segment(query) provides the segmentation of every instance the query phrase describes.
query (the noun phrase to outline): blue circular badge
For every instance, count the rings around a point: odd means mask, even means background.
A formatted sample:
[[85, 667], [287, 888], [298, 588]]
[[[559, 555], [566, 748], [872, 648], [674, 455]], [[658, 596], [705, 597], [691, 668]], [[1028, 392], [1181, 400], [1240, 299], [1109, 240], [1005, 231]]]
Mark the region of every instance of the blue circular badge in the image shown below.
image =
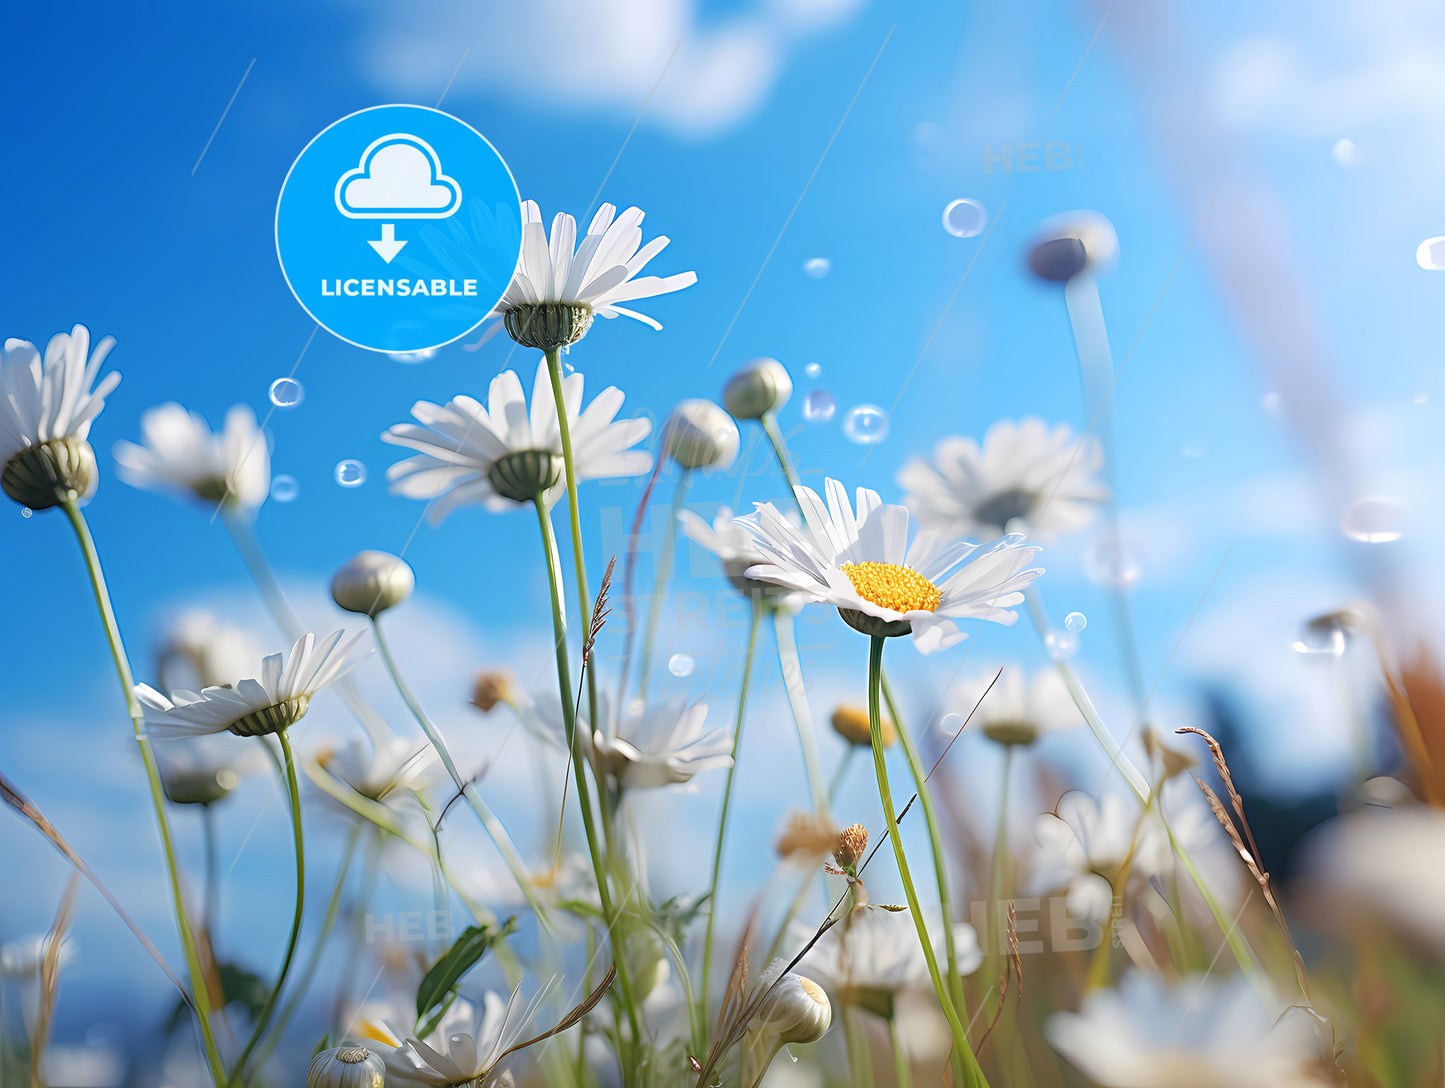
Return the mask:
[[382, 352], [411, 352], [436, 348], [464, 336], [479, 325], [504, 293], [517, 266], [521, 245], [521, 207], [518, 191], [507, 165], [489, 142], [472, 127], [443, 111], [414, 105], [385, 105], [362, 110], [331, 124], [305, 147], [283, 181], [276, 212], [276, 246], [283, 273], [298, 302], [322, 327], [353, 345]]

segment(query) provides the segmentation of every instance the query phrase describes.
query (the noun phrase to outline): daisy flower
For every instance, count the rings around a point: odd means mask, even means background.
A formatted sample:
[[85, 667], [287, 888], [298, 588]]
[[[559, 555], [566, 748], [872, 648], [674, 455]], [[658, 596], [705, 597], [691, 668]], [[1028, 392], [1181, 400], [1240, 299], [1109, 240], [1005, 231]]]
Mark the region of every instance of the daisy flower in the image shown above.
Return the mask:
[[[582, 715], [577, 718], [577, 739], [583, 753], [600, 771], [609, 775], [624, 789], [650, 789], [688, 782], [699, 772], [731, 766], [732, 733], [724, 727], [706, 732], [707, 705], [699, 703], [689, 705], [683, 700], [650, 703], [632, 699], [618, 724], [614, 725], [611, 705], [602, 703], [603, 727], [593, 730]], [[565, 746], [565, 726], [560, 703], [549, 697], [529, 708], [526, 714], [534, 719], [536, 731]]]
[[989, 671], [978, 675], [963, 686], [957, 700], [957, 709], [990, 739], [1001, 745], [1030, 745], [1044, 734], [1082, 724], [1082, 718], [1058, 672], [1052, 667], [1042, 668], [1030, 679], [1023, 668], [1008, 666], [1000, 672]]
[[[431, 502], [429, 517], [435, 525], [460, 505], [479, 503], [496, 512], [532, 501], [541, 492], [548, 507], [565, 493], [561, 440], [547, 366], [543, 360], [536, 373], [530, 411], [518, 375], [509, 369], [492, 380], [486, 408], [470, 396], [457, 396], [442, 407], [422, 400], [411, 411], [418, 424], [396, 424], [382, 435], [383, 441], [418, 451], [417, 455], [391, 466], [387, 473], [392, 492]], [[577, 479], [632, 476], [647, 472], [653, 463], [648, 452], [630, 449], [648, 435], [652, 425], [647, 419], [614, 420], [625, 398], [620, 390], [609, 386], [582, 411], [584, 377], [577, 372], [562, 378]]]
[[361, 656], [355, 652], [364, 630], [344, 642], [345, 631], [340, 628], [318, 642], [314, 633], [306, 633], [295, 643], [289, 655], [274, 652], [261, 661], [261, 678], [243, 678], [232, 687], [206, 687], [199, 693], [177, 690], [168, 697], [145, 684], [134, 688], [144, 708], [147, 727], [158, 736], [188, 736], [228, 731], [244, 737], [280, 732], [302, 719], [317, 692], [349, 670]]
[[827, 504], [809, 487], [794, 488], [806, 525], [796, 527], [770, 503], [755, 503], [755, 513], [740, 519], [767, 559], [747, 570], [747, 576], [785, 586], [817, 602], [836, 605], [843, 619], [862, 633], [881, 636], [912, 635], [915, 646], [924, 654], [951, 647], [967, 637], [955, 621], [972, 617], [1011, 625], [1018, 617], [1010, 608], [1024, 601], [1022, 590], [1041, 573], [1041, 569], [1024, 569], [1040, 549], [1020, 545], [1021, 536], [1006, 537], [985, 548], [964, 541], [947, 545], [936, 533], [920, 533], [909, 546], [909, 514], [904, 506], [883, 504], [878, 493], [859, 487], [855, 511], [841, 482], [826, 480]]
[[1029, 880], [1030, 894], [1043, 895], [1066, 887], [1066, 909], [1069, 915], [1102, 924], [1111, 912], [1115, 894], [1124, 892], [1112, 885], [1126, 859], [1130, 859], [1130, 880], [1141, 879], [1167, 871], [1172, 851], [1163, 827], [1154, 820], [1143, 820], [1138, 802], [1113, 793], [1099, 801], [1077, 790], [1064, 795], [1053, 812], [1041, 814], [1035, 822], [1035, 838], [1038, 846]]
[[1309, 1012], [1262, 998], [1245, 975], [1182, 978], [1172, 985], [1156, 975], [1136, 969], [1127, 973], [1115, 989], [1091, 991], [1079, 1012], [1056, 1013], [1045, 1023], [1045, 1034], [1052, 1046], [1093, 1082], [1107, 1088], [1325, 1088], [1338, 1082]]
[[228, 411], [222, 432], [213, 434], [204, 417], [173, 402], [149, 409], [140, 418], [144, 443], [116, 442], [113, 451], [119, 477], [137, 488], [169, 491], [194, 497], [206, 503], [252, 510], [264, 503], [270, 488], [269, 449], [250, 406], [236, 404]]
[[[896, 996], [905, 989], [929, 987], [930, 977], [915, 924], [908, 911], [872, 906], [855, 907], [844, 920], [830, 928], [805, 956], [798, 966], [818, 978], [846, 1003], [861, 1006], [886, 1017], [891, 1016]], [[969, 975], [981, 966], [983, 958], [975, 930], [965, 923], [954, 923], [954, 938], [960, 974]], [[939, 961], [945, 956], [941, 917], [932, 917], [928, 927]], [[795, 935], [805, 940], [813, 935], [800, 926]]]
[[506, 1001], [492, 991], [485, 994], [481, 1011], [462, 999], [455, 1000], [431, 1034], [424, 1039], [397, 1033], [384, 1021], [363, 1021], [363, 1033], [383, 1047], [387, 1084], [403, 1088], [451, 1088], [465, 1084], [471, 1088], [496, 1088], [511, 1081], [508, 1073], [495, 1068], [520, 1039], [549, 989], [545, 987], [524, 1009], [517, 1009], [518, 990]]
[[642, 246], [642, 211], [634, 206], [617, 215], [614, 204], [601, 205], [580, 244], [576, 244], [576, 220], [562, 212], [553, 217], [550, 241], [537, 202], [529, 200], [523, 203], [523, 239], [518, 267], [497, 309], [503, 316], [508, 333], [520, 344], [549, 352], [575, 342], [585, 335], [594, 317], [628, 316], [661, 330], [660, 322], [617, 304], [672, 293], [696, 283], [696, 273], [686, 272], [663, 277], [638, 275], [645, 265], [668, 245], [669, 239], [662, 235]]
[[88, 499], [99, 482], [94, 453], [87, 440], [90, 426], [104, 406], [104, 399], [121, 380], [114, 371], [95, 385], [100, 369], [115, 341], [107, 336], [90, 353], [90, 331], [77, 324], [69, 334], [57, 334], [50, 340], [42, 357], [34, 343], [17, 339], [6, 340], [0, 358], [0, 470], [0, 486], [15, 501], [36, 510], [57, 506], [66, 498]]
[[1102, 447], [1091, 435], [1078, 442], [1067, 424], [1056, 425], [1052, 430], [1039, 418], [1028, 418], [1016, 423], [1004, 419], [990, 427], [981, 446], [970, 437], [949, 437], [936, 444], [933, 462], [913, 458], [898, 474], [898, 484], [907, 491], [903, 501], [924, 527], [947, 537], [994, 536], [1007, 531], [1022, 531], [1042, 541], [1082, 527], [1090, 520], [1097, 504], [1109, 497], [1106, 487], [1094, 477], [1103, 463]]
[[684, 535], [714, 555], [722, 564], [725, 576], [739, 592], [749, 597], [761, 592], [769, 603], [795, 611], [807, 600], [802, 594], [788, 591], [783, 587], [748, 577], [747, 569], [768, 561], [767, 554], [758, 547], [752, 535], [728, 506], [723, 506], [711, 523], [693, 511], [684, 510], [679, 513], [679, 522]]
[[394, 793], [411, 791], [424, 786], [437, 759], [437, 752], [427, 740], [417, 741], [396, 737], [376, 743], [353, 737], [338, 749], [324, 749], [316, 755], [316, 762], [330, 774], [364, 797], [374, 801], [383, 801]]

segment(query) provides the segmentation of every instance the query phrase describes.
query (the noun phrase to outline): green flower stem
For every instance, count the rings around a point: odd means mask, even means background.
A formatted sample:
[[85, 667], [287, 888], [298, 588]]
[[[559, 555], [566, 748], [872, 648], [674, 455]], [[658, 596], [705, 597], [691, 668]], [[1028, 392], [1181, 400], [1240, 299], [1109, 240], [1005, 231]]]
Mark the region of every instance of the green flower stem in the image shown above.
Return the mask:
[[1008, 842], [1008, 819], [1010, 782], [1014, 745], [1005, 745], [1000, 780], [1000, 793], [993, 863], [993, 900], [995, 905], [1008, 899], [1010, 895], [1008, 876], [1009, 847]]
[[802, 486], [787, 451], [785, 441], [777, 422], [775, 413], [769, 412], [762, 416], [759, 421], [771, 445], [780, 467], [789, 485], [790, 491]]
[[894, 1058], [895, 1080], [897, 1088], [912, 1088], [912, 1067], [900, 1033], [897, 1017], [889, 1017], [888, 1023], [890, 1039]]
[[[1079, 680], [1065, 659], [1055, 659], [1055, 665], [1071, 697], [1100, 746], [1142, 804], [1147, 804], [1150, 793], [1148, 781], [1123, 751], [1108, 730]], [[1197, 867], [1166, 823], [1171, 847], [1209, 909], [1216, 924], [1224, 935], [1241, 969], [1257, 987], [1269, 987], [1261, 965], [1251, 945], [1208, 887]], [[1030, 587], [1025, 593], [1031, 619], [1041, 640], [1045, 639], [1051, 625], [1037, 593]]]
[[826, 816], [829, 812], [827, 787], [823, 777], [818, 755], [814, 727], [803, 682], [801, 663], [795, 640], [793, 614], [785, 608], [774, 608], [772, 613], [779, 664], [798, 736], [815, 811], [819, 816]]
[[462, 777], [441, 734], [403, 678], [383, 632], [379, 617], [372, 617], [372, 628], [378, 649], [398, 692], [436, 751], [458, 791], [463, 795], [501, 854], [529, 906], [537, 916], [542, 926], [550, 931], [550, 920], [546, 907], [536, 897], [524, 863], [504, 826], [483, 800], [475, 785]]
[[837, 794], [851, 765], [856, 746], [850, 743], [847, 747], [834, 772], [833, 776], [828, 785], [827, 793], [830, 803], [836, 801]]
[[737, 706], [734, 735], [731, 756], [733, 761], [727, 773], [717, 834], [709, 890], [708, 919], [706, 924], [700, 985], [699, 1014], [695, 1043], [701, 1051], [701, 1042], [705, 1036], [709, 1013], [710, 982], [714, 948], [714, 923], [717, 912], [717, 897], [729, 810], [751, 673], [763, 607], [760, 594], [756, 592], [752, 595], [750, 628]]
[[[950, 995], [960, 1020], [965, 1022], [968, 1014], [962, 976], [958, 966], [950, 882], [947, 871], [941, 829], [931, 795], [927, 787], [927, 775], [915, 743], [905, 724], [885, 674], [880, 674], [882, 694], [909, 765], [929, 835], [943, 922], [945, 954]], [[963, 1083], [967, 1076], [962, 1055], [956, 1051], [953, 1055], [956, 1082]]]
[[898, 827], [887, 774], [880, 710], [880, 697], [884, 636], [871, 636], [869, 665], [869, 700], [870, 732], [877, 782], [888, 830], [900, 876], [934, 989], [950, 1028], [955, 1049], [963, 1057], [966, 1084], [971, 1088], [987, 1085], [987, 1081], [970, 1045], [963, 1025], [954, 1006], [949, 987], [942, 978], [913, 881]]
[[268, 1027], [274, 1008], [288, 976], [296, 951], [303, 914], [305, 865], [300, 796], [293, 754], [287, 732], [282, 730], [276, 734], [284, 758], [292, 821], [295, 852], [296, 882], [295, 905], [291, 929], [282, 963], [275, 985], [258, 1015], [250, 1038], [233, 1068], [230, 1080], [232, 1086], [244, 1085], [245, 1070], [248, 1059]]
[[208, 942], [214, 959], [220, 903], [219, 892], [220, 877], [219, 868], [219, 853], [216, 823], [211, 803], [201, 805], [205, 853], [205, 896], [202, 915]]
[[191, 987], [190, 997], [201, 1030], [208, 1067], [216, 1086], [226, 1084], [226, 1073], [216, 1046], [210, 1020], [210, 999], [195, 937], [185, 910], [175, 850], [165, 808], [165, 797], [157, 765], [144, 725], [143, 711], [134, 693], [134, 680], [103, 574], [98, 553], [84, 517], [74, 499], [66, 498], [60, 503], [75, 533], [82, 552], [88, 575], [145, 768], [166, 862], [179, 935], [186, 957]]
[[[304, 627], [285, 595], [267, 560], [249, 521], [239, 513], [223, 508], [222, 518], [245, 565], [275, 622], [285, 635], [293, 641], [301, 637]], [[383, 719], [363, 699], [350, 676], [343, 676], [334, 685], [342, 700], [376, 745], [391, 737], [391, 732]]]
[[[589, 629], [591, 618], [591, 603], [583, 547], [575, 464], [570, 433], [570, 422], [564, 396], [559, 349], [555, 348], [545, 354], [553, 391], [560, 439], [562, 447], [579, 607], [579, 630], [585, 634]], [[595, 670], [585, 669], [588, 691], [589, 721], [594, 727], [599, 720]], [[539, 498], [538, 505], [539, 512], [546, 506]]]
[[[641, 1023], [627, 965], [625, 944], [610, 891], [607, 866], [598, 838], [582, 752], [576, 734], [577, 726], [570, 671], [565, 622], [562, 615], [562, 579], [558, 568], [555, 538], [544, 496], [539, 494], [534, 503], [538, 517], [547, 568], [551, 599], [559, 691], [567, 743], [573, 764], [573, 771], [586, 839], [613, 950], [613, 957], [635, 1047], [640, 1047], [642, 1039]], [[599, 790], [605, 793], [607, 784], [599, 779]], [[560, 398], [560, 383], [556, 387]]]
[[684, 507], [692, 470], [683, 469], [675, 486], [670, 512], [658, 558], [657, 571], [652, 589], [648, 621], [643, 637], [638, 682], [639, 697], [645, 699], [651, 671], [653, 649], [665, 596], [665, 587], [671, 577], [676, 540], [677, 522]]
[[256, 1060], [257, 1066], [263, 1066], [284, 1034], [309, 989], [318, 968], [339, 913], [340, 903], [361, 831], [361, 824], [351, 823], [331, 895], [323, 919], [321, 929], [301, 970], [291, 993], [276, 1018], [275, 1027], [270, 1036], [257, 1052]]
[[871, 1057], [863, 1027], [859, 1022], [859, 1014], [856, 1008], [846, 1005], [843, 1010], [843, 1023], [851, 1077], [852, 1088], [873, 1088], [873, 1078]]

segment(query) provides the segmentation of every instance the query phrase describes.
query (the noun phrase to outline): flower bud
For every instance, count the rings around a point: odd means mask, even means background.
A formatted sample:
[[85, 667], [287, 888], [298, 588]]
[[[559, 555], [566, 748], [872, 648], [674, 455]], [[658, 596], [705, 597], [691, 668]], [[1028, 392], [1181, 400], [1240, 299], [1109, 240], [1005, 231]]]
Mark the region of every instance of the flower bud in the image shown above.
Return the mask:
[[730, 415], [715, 403], [705, 400], [695, 399], [681, 402], [667, 419], [663, 434], [664, 449], [683, 469], [728, 468], [733, 463], [739, 450], [740, 438], [736, 424]]
[[727, 411], [737, 419], [759, 419], [782, 408], [791, 396], [793, 384], [786, 368], [775, 359], [764, 357], [755, 359], [740, 369], [729, 379], [724, 390], [723, 403]]
[[839, 867], [850, 872], [855, 868], [866, 852], [868, 837], [867, 829], [862, 824], [854, 824], [839, 833], [833, 849], [833, 855]]
[[385, 1065], [381, 1057], [362, 1047], [337, 1047], [320, 1052], [311, 1061], [307, 1079], [307, 1088], [383, 1088], [385, 1081]]
[[1052, 218], [1042, 225], [1031, 246], [1027, 260], [1029, 268], [1038, 278], [1049, 282], [1064, 283], [1085, 272], [1094, 273], [1107, 271], [1117, 258], [1118, 246], [1117, 236], [1109, 220], [1097, 212], [1078, 211]]
[[331, 588], [334, 601], [344, 610], [374, 617], [407, 599], [415, 589], [415, 576], [409, 565], [399, 557], [385, 552], [369, 550], [361, 552], [338, 570], [333, 578]]
[[546, 302], [516, 306], [504, 313], [504, 324], [507, 332], [518, 345], [546, 352], [551, 352], [570, 345], [582, 339], [590, 328], [594, 315], [590, 308], [583, 305], [559, 302]]
[[517, 698], [515, 682], [511, 675], [503, 671], [479, 672], [474, 680], [473, 689], [472, 704], [488, 714], [501, 702], [516, 706]]
[[236, 770], [228, 768], [191, 768], [168, 771], [163, 768], [161, 772], [162, 785], [169, 800], [176, 804], [194, 804], [209, 805], [226, 797], [240, 783], [240, 776]]
[[810, 979], [790, 972], [773, 986], [769, 971], [759, 981], [760, 986], [772, 987], [755, 1012], [743, 1048], [742, 1082], [744, 1086], [757, 1085], [778, 1049], [785, 1044], [814, 1042], [822, 1037], [831, 1025], [831, 1004], [822, 987]]
[[[871, 746], [871, 734], [869, 713], [865, 708], [843, 705], [837, 708], [831, 718], [832, 727], [837, 734], [850, 744], [860, 746]], [[896, 731], [891, 720], [882, 717], [880, 724], [883, 744], [885, 748], [891, 747], [896, 740]]]
[[98, 480], [96, 461], [92, 447], [84, 439], [71, 437], [51, 439], [22, 449], [11, 456], [0, 471], [0, 486], [8, 496], [21, 505], [33, 510], [42, 510], [57, 506], [67, 499], [76, 500], [88, 498], [94, 493]]

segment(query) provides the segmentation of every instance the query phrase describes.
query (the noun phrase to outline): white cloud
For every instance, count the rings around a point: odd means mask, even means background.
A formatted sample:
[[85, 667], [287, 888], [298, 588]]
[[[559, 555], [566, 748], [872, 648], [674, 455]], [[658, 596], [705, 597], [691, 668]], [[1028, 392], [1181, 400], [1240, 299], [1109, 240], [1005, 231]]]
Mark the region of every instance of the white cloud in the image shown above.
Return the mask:
[[802, 37], [841, 21], [861, 6], [861, 0], [770, 0], [704, 26], [690, 0], [540, 0], [531, 4], [472, 4], [448, 0], [432, 5], [379, 9], [363, 52], [368, 73], [379, 84], [405, 95], [436, 96], [468, 49], [450, 93], [472, 89], [519, 99], [544, 107], [628, 116], [639, 111], [665, 70], [666, 75], [648, 109], [648, 118], [684, 135], [705, 136], [728, 129], [752, 114], [770, 93], [790, 48]]

